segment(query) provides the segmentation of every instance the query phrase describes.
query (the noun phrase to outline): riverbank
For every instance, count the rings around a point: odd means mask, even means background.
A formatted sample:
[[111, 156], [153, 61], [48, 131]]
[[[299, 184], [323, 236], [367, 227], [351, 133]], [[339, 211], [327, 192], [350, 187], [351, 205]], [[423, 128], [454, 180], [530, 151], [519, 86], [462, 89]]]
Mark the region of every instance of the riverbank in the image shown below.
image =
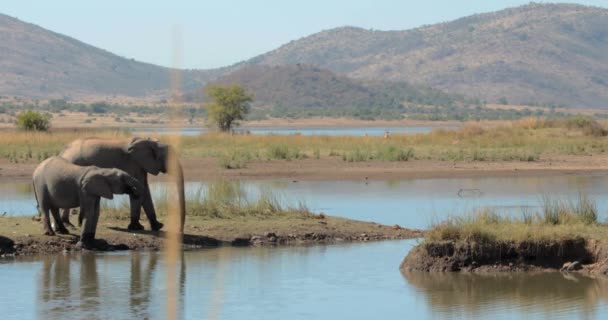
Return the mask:
[[[187, 217], [187, 223], [184, 232], [183, 249], [210, 248], [222, 246], [291, 245], [304, 245], [323, 244], [416, 238], [422, 235], [421, 231], [394, 226], [390, 226], [323, 215], [302, 216], [294, 214], [286, 216], [266, 218], [247, 217], [231, 219], [205, 219], [201, 217]], [[8, 256], [19, 255], [54, 254], [76, 250], [75, 245], [80, 237], [78, 229], [70, 228], [70, 235], [45, 236], [41, 234], [41, 223], [28, 217], [0, 217], [0, 255]], [[124, 218], [117, 218], [102, 212], [96, 235], [100, 251], [125, 250], [159, 250], [163, 247], [166, 234], [162, 231], [127, 231], [128, 220]]]
[[462, 241], [430, 241], [419, 245], [412, 249], [400, 265], [401, 273], [414, 272], [456, 272], [475, 273], [498, 272], [539, 272], [552, 271], [575, 272], [603, 275], [608, 275], [608, 246], [605, 241], [601, 241], [579, 237], [574, 238], [539, 241], [499, 241], [479, 242], [466, 240]]
[[468, 216], [454, 218], [433, 226], [425, 233], [425, 240], [410, 251], [399, 267], [402, 272], [420, 271], [425, 272], [452, 272], [537, 271], [557, 270], [569, 272], [584, 272], [596, 274], [608, 275], [608, 225], [598, 223], [597, 205], [582, 193], [577, 201], [553, 199], [544, 196], [542, 205], [538, 212], [522, 210], [521, 216], [500, 213], [491, 209], [482, 209]]
[[[339, 136], [258, 135], [203, 134], [196, 136], [182, 136], [179, 154], [188, 180], [284, 178], [295, 180], [344, 180], [455, 177], [469, 176], [493, 176], [602, 173], [608, 171], [608, 130], [599, 122], [585, 118], [573, 118], [560, 120], [526, 119], [514, 122], [504, 122], [485, 126], [478, 123], [471, 123], [458, 130], [439, 130], [423, 134], [393, 135], [389, 137]], [[48, 157], [59, 153], [65, 145], [74, 139], [91, 136], [126, 139], [132, 135], [128, 131], [102, 130], [60, 129], [48, 132], [0, 131], [0, 179], [28, 179], [36, 164]], [[168, 136], [157, 135], [158, 140], [168, 139]]]
[[[320, 159], [250, 161], [243, 167], [232, 169], [221, 168], [219, 159], [211, 157], [189, 158], [181, 160], [186, 180], [190, 181], [286, 179], [292, 181], [386, 180], [397, 179], [486, 177], [584, 175], [608, 175], [608, 155], [580, 156], [564, 155], [532, 162], [510, 161], [485, 162], [467, 161], [413, 160], [405, 162], [371, 161], [363, 162], [346, 162], [337, 157], [328, 157]], [[17, 163], [4, 159], [0, 159], [0, 181], [25, 181], [30, 180], [33, 172], [39, 162], [34, 159]], [[161, 181], [165, 176], [160, 175], [156, 177], [151, 177], [151, 181]]]

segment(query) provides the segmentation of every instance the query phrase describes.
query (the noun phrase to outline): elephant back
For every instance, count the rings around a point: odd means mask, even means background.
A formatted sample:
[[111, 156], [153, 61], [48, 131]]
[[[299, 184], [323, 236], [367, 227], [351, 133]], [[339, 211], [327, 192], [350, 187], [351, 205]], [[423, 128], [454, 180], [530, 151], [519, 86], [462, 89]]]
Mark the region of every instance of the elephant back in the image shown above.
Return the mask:
[[70, 162], [80, 166], [96, 166], [102, 168], [117, 168], [132, 174], [133, 162], [123, 148], [125, 144], [124, 140], [112, 139], [90, 138], [82, 138], [74, 141], [67, 145], [65, 149], [61, 152], [60, 156]]

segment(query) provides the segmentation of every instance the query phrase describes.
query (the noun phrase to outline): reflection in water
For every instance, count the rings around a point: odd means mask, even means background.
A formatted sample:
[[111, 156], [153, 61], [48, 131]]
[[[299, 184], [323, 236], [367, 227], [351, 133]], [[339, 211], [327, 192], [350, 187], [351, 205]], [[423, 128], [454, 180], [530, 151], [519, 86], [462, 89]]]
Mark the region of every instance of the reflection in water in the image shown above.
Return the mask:
[[[179, 313], [183, 319], [395, 319], [481, 318], [485, 319], [558, 318], [591, 318], [602, 319], [608, 310], [608, 279], [595, 279], [573, 275], [565, 276], [558, 273], [528, 274], [405, 274], [406, 280], [398, 270], [399, 262], [418, 241], [406, 240], [327, 246], [263, 248], [239, 248], [229, 247], [184, 252], [177, 270]], [[1, 288], [10, 293], [0, 300], [1, 319], [164, 319], [167, 294], [165, 256], [155, 252], [123, 252], [115, 254], [94, 254], [46, 257], [18, 258], [13, 261], [0, 260]]]
[[[94, 318], [94, 315], [99, 313], [100, 302], [98, 273], [97, 272], [96, 255], [89, 253], [80, 255], [80, 280], [79, 284], [80, 292], [80, 310], [84, 317], [85, 318]], [[70, 274], [64, 274], [68, 283], [69, 281]], [[56, 274], [61, 272], [59, 269]]]
[[408, 283], [418, 288], [427, 301], [432, 313], [439, 317], [485, 317], [492, 318], [492, 315], [504, 315], [515, 309], [529, 316], [541, 316], [551, 318], [555, 316], [564, 316], [568, 315], [584, 318], [595, 318], [600, 316], [599, 306], [608, 302], [608, 280], [602, 278], [598, 279], [572, 274], [563, 274], [556, 272], [529, 274], [522, 273], [506, 274], [474, 274], [407, 272], [403, 274]]
[[[137, 251], [131, 254], [130, 297], [130, 307], [133, 318], [142, 319], [150, 318], [149, 309], [150, 297], [152, 290], [152, 279], [156, 272], [158, 257], [158, 252], [153, 252], [146, 254]], [[147, 262], [142, 266], [142, 259], [147, 259]]]
[[[134, 252], [129, 255], [100, 255], [89, 253], [74, 256], [68, 255], [46, 256], [42, 258], [42, 270], [40, 278], [40, 300], [38, 314], [38, 318], [62, 319], [67, 317], [79, 319], [95, 319], [99, 318], [116, 319], [122, 317], [129, 319], [143, 319], [158, 318], [163, 314], [161, 308], [166, 290], [160, 290], [159, 285], [163, 284], [162, 279], [163, 273], [158, 271], [160, 253], [154, 252]], [[183, 309], [183, 297], [185, 293], [186, 275], [186, 265], [184, 255], [182, 251], [178, 277], [179, 285], [178, 308]], [[130, 259], [129, 265], [124, 263], [126, 259]]]

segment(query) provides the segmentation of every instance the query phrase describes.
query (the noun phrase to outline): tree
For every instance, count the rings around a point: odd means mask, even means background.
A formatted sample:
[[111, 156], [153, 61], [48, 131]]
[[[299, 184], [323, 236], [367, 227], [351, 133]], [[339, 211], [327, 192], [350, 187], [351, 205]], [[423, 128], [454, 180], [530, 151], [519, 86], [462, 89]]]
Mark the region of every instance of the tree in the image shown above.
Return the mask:
[[16, 124], [19, 128], [30, 131], [47, 131], [50, 127], [50, 120], [51, 116], [48, 114], [43, 114], [39, 112], [29, 110], [21, 113], [17, 116], [16, 120]]
[[225, 86], [217, 85], [207, 87], [207, 96], [211, 98], [213, 101], [208, 107], [208, 121], [220, 130], [225, 132], [230, 130], [235, 123], [235, 121], [242, 120], [249, 111], [249, 105], [253, 100], [253, 95], [245, 90], [244, 88], [238, 85], [227, 85]]

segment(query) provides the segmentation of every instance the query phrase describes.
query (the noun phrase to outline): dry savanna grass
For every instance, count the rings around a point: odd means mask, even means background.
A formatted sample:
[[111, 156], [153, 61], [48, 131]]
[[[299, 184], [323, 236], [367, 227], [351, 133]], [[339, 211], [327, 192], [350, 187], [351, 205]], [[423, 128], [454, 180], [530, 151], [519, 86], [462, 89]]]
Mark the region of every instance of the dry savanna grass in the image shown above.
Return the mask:
[[551, 241], [578, 238], [601, 240], [608, 240], [608, 226], [598, 223], [596, 204], [586, 196], [581, 194], [576, 201], [564, 201], [545, 197], [542, 201], [540, 210], [535, 212], [523, 210], [520, 215], [510, 215], [498, 213], [494, 210], [486, 208], [481, 209], [463, 217], [456, 217], [432, 226], [425, 236], [426, 241], [459, 241], [483, 243], [494, 242]]
[[[604, 124], [590, 118], [574, 117], [556, 120], [539, 118], [529, 118], [515, 121], [486, 124], [469, 123], [457, 130], [436, 130], [427, 134], [404, 135], [393, 134], [387, 139], [380, 137], [348, 136], [260, 135], [234, 135], [214, 133], [182, 137], [181, 158], [195, 158], [208, 157], [217, 158], [220, 165], [225, 168], [244, 168], [249, 161], [314, 159], [337, 157], [350, 162], [375, 160], [386, 161], [431, 160], [456, 161], [537, 161], [542, 157], [549, 158], [556, 155], [587, 155], [602, 154], [608, 151], [608, 141]], [[57, 129], [47, 133], [28, 132], [12, 130], [0, 131], [0, 157], [16, 162], [42, 159], [58, 153], [66, 143], [74, 139], [88, 136], [111, 137], [126, 137], [130, 135], [128, 131], [106, 130]], [[158, 139], [165, 140], [168, 136], [156, 135]]]

